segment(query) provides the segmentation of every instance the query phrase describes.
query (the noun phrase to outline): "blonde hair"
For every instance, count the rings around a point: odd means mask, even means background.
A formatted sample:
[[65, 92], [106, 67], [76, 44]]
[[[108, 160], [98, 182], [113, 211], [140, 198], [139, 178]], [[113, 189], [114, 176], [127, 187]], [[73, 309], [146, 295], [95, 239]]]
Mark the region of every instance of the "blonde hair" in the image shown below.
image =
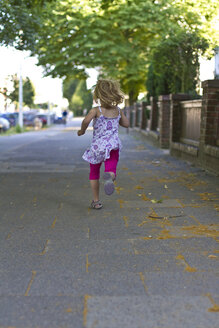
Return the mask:
[[120, 89], [120, 85], [118, 81], [107, 79], [99, 79], [95, 87], [93, 97], [95, 102], [99, 101], [97, 100], [99, 99], [102, 104], [107, 108], [109, 108], [113, 106], [117, 106], [118, 104], [122, 103], [124, 99], [124, 95], [122, 91]]

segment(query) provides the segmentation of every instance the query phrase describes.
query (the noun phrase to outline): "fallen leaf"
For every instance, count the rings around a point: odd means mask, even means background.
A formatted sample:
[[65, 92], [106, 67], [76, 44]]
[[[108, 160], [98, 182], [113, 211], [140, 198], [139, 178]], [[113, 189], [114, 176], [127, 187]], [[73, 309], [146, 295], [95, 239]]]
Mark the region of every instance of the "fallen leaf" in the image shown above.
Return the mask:
[[142, 194], [142, 199], [146, 201], [150, 201], [150, 199], [144, 194]]
[[139, 189], [143, 189], [145, 188], [139, 185], [138, 185], [134, 187], [136, 188], [134, 189], [141, 190]]
[[119, 194], [120, 194], [120, 191], [125, 189], [120, 187], [115, 187], [116, 192]]
[[159, 200], [153, 199], [150, 201], [153, 203], [162, 203], [164, 201], [161, 199]]
[[120, 208], [123, 208], [123, 204], [126, 202], [122, 199], [118, 199], [117, 201], [119, 202], [120, 206]]
[[209, 201], [213, 201], [217, 199], [215, 199], [216, 195], [213, 193], [203, 192], [205, 193], [198, 193], [198, 194], [201, 198], [202, 200]]

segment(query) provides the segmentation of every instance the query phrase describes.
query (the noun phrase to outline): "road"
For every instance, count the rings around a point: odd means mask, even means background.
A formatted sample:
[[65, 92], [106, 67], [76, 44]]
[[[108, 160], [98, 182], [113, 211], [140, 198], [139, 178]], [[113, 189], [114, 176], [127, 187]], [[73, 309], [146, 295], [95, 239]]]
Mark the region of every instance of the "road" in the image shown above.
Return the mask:
[[75, 132], [82, 119], [75, 119], [66, 126], [60, 125], [46, 130], [26, 133], [19, 135], [0, 137], [0, 207], [1, 211], [0, 238], [0, 327], [33, 328], [176, 328], [215, 328], [219, 326], [219, 268], [218, 264], [219, 252], [218, 248], [219, 234], [219, 178], [212, 174], [171, 157], [168, 152], [155, 147], [144, 137], [133, 130], [128, 135], [122, 127], [120, 132], [123, 148], [119, 164], [115, 193], [110, 197], [103, 194], [103, 185], [101, 185], [101, 197], [104, 207], [99, 211], [90, 209], [89, 205], [92, 200], [88, 177], [89, 171], [88, 165], [81, 157], [91, 138], [91, 130], [79, 138]]

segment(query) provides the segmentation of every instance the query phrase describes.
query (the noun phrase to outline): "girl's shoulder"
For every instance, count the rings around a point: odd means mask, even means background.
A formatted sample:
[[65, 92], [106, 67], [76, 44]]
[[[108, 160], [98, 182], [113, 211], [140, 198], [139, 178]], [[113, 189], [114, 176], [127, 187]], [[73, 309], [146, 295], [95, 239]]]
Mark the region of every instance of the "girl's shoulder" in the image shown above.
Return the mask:
[[92, 113], [93, 118], [99, 117], [98, 116], [98, 106], [96, 107], [92, 107], [89, 112], [90, 113]]
[[100, 106], [97, 106], [92, 108], [95, 112], [96, 114], [95, 118], [97, 118], [101, 116], [102, 114], [102, 109], [101, 111]]

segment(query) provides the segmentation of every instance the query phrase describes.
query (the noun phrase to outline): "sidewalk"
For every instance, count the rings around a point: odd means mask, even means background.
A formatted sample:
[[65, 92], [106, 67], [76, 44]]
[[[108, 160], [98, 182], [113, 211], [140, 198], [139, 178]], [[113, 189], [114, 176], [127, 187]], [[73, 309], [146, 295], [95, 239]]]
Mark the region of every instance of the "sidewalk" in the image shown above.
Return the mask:
[[23, 146], [0, 154], [0, 206], [1, 210], [0, 241], [0, 327], [33, 328], [123, 328], [217, 328], [219, 324], [219, 251], [218, 247], [219, 235], [219, 178], [202, 170], [169, 156], [167, 152], [154, 147], [147, 139], [136, 132], [127, 133], [122, 128], [121, 137], [123, 145], [119, 166], [115, 193], [110, 197], [105, 196], [102, 189], [101, 197], [104, 207], [98, 211], [90, 209], [91, 195], [88, 177], [88, 164], [82, 160], [81, 156], [91, 137], [90, 131], [84, 136], [78, 139], [74, 127], [69, 127], [46, 133], [38, 140], [35, 136], [32, 143], [24, 142]]

